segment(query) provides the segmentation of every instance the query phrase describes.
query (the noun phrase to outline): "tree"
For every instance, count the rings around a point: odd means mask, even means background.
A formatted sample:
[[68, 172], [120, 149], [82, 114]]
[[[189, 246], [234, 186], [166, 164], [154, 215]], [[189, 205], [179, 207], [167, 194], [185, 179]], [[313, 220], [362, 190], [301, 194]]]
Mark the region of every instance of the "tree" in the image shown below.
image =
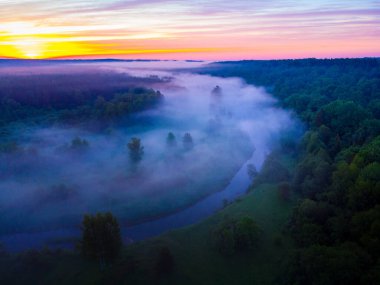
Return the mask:
[[234, 229], [234, 222], [228, 221], [223, 221], [221, 225], [214, 231], [214, 235], [215, 243], [217, 249], [222, 255], [226, 256], [230, 256], [234, 254], [236, 248], [235, 244]]
[[215, 96], [220, 97], [222, 94], [222, 90], [220, 86], [215, 86], [211, 93], [214, 97]]
[[220, 253], [226, 256], [230, 256], [237, 252], [242, 252], [246, 250], [251, 250], [256, 246], [259, 239], [259, 235], [260, 231], [258, 227], [252, 218], [248, 217], [243, 217], [239, 219], [226, 219], [218, 226], [214, 232], [215, 243], [217, 248]]
[[259, 239], [259, 229], [257, 225], [253, 219], [249, 217], [243, 217], [236, 222], [235, 227], [235, 246], [237, 250], [243, 251], [247, 249], [251, 249], [255, 247]]
[[329, 285], [344, 284], [348, 285], [352, 284], [370, 284], [368, 283], [361, 283], [360, 280], [363, 275], [364, 270], [368, 267], [369, 258], [363, 250], [355, 244], [350, 243], [346, 243], [341, 245], [332, 247], [319, 245], [318, 244], [299, 250], [292, 266], [291, 273], [290, 275], [292, 280], [288, 284], [318, 284]]
[[177, 143], [175, 135], [171, 132], [169, 132], [167, 136], [166, 142], [168, 147], [173, 147], [177, 146]]
[[254, 185], [258, 185], [264, 183], [277, 183], [289, 180], [290, 176], [288, 169], [285, 167], [275, 153], [268, 155], [261, 169], [260, 173], [256, 176], [254, 181]]
[[144, 148], [141, 144], [141, 140], [138, 138], [133, 137], [128, 144], [129, 153], [131, 161], [133, 162], [137, 162], [141, 160], [144, 153]]
[[89, 259], [98, 261], [102, 270], [107, 263], [111, 262], [119, 256], [122, 246], [120, 227], [116, 218], [111, 213], [107, 212], [108, 213], [98, 213], [95, 215], [85, 215], [82, 222], [82, 238], [80, 244], [81, 252], [83, 256]]
[[158, 258], [156, 264], [156, 268], [158, 276], [159, 275], [164, 275], [168, 274], [173, 270], [174, 262], [173, 257], [168, 247], [162, 247], [159, 252]]
[[184, 137], [183, 138], [183, 145], [185, 149], [185, 150], [189, 150], [193, 148], [194, 146], [193, 140], [191, 134], [189, 133], [185, 133]]
[[71, 142], [70, 149], [74, 151], [83, 151], [87, 149], [88, 149], [89, 145], [88, 141], [84, 139], [79, 138], [81, 137], [75, 137]]

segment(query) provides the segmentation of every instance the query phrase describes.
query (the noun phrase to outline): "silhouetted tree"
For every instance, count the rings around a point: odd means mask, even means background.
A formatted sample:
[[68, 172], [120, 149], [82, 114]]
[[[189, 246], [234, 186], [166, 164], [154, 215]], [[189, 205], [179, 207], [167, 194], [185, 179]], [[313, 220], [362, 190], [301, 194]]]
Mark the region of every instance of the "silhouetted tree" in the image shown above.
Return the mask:
[[88, 149], [89, 145], [88, 141], [84, 139], [79, 138], [81, 137], [75, 137], [71, 142], [70, 149], [76, 151], [82, 151]]
[[222, 94], [222, 90], [220, 86], [215, 86], [211, 93], [212, 95], [216, 97], [220, 97]]
[[255, 247], [259, 239], [259, 229], [257, 225], [253, 219], [249, 217], [243, 217], [238, 220], [235, 225], [235, 245], [236, 249], [242, 251], [251, 249]]
[[214, 232], [216, 246], [219, 252], [224, 255], [228, 256], [240, 251], [250, 250], [256, 246], [259, 239], [259, 235], [260, 231], [254, 220], [249, 217], [244, 217], [237, 220], [233, 219], [228, 219], [223, 221], [217, 228]]
[[193, 140], [191, 134], [189, 133], [185, 133], [184, 137], [183, 138], [183, 145], [186, 150], [189, 150], [193, 148], [194, 146]]
[[169, 248], [167, 247], [162, 247], [160, 250], [156, 264], [156, 270], [158, 275], [164, 275], [168, 274], [173, 271], [174, 261], [172, 255]]
[[108, 213], [98, 213], [95, 215], [85, 215], [82, 224], [82, 237], [80, 247], [82, 255], [87, 258], [98, 261], [102, 270], [106, 263], [111, 262], [119, 256], [122, 246], [122, 242], [120, 228], [117, 220], [111, 213], [107, 212]]
[[167, 136], [166, 142], [168, 147], [175, 147], [177, 144], [176, 138], [174, 134], [171, 132], [169, 132]]
[[144, 153], [144, 148], [141, 144], [141, 140], [138, 138], [134, 138], [136, 137], [132, 138], [128, 144], [128, 146], [130, 158], [132, 161], [133, 162], [137, 162], [141, 160]]

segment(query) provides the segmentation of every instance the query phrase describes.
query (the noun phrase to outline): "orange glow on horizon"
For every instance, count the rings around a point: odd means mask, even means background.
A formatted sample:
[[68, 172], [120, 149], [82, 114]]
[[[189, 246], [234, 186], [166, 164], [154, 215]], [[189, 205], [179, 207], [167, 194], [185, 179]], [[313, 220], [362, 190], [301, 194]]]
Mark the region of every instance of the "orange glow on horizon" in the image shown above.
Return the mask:
[[334, 0], [335, 6], [324, 0], [300, 4], [290, 3], [285, 6], [279, 5], [274, 1], [266, 4], [237, 0], [233, 4], [224, 0], [212, 0], [213, 5], [206, 1], [200, 0], [198, 4], [159, 0], [123, 1], [110, 0], [80, 1], [68, 0], [64, 3], [56, 1], [30, 0], [0, 3], [0, 16], [2, 20], [0, 27], [0, 58], [46, 59], [73, 58], [100, 58], [104, 57], [125, 58], [174, 59], [200, 59], [206, 60], [292, 58], [315, 57], [373, 57], [380, 56], [380, 6], [366, 0], [343, 4], [338, 0]]

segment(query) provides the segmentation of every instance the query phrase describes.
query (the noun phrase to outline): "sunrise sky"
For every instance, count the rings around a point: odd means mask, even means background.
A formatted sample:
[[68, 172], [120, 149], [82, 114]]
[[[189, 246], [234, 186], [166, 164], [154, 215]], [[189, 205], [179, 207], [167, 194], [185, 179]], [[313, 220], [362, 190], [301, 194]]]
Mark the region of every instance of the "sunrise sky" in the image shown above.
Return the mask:
[[141, 58], [164, 59], [202, 59], [207, 60], [330, 57], [353, 57], [380, 56], [380, 0], [360, 0], [313, 0], [282, 0], [198, 0], [186, 1], [164, 0], [38, 0], [0, 0], [0, 57], [7, 58]]

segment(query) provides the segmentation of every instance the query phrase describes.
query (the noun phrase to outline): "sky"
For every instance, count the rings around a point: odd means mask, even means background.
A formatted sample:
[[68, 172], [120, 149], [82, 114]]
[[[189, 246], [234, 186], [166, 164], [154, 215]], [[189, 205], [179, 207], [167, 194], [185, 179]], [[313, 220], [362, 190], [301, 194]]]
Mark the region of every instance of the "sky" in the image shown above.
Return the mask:
[[61, 58], [189, 59], [198, 60], [278, 59], [287, 58], [296, 58], [371, 57], [380, 56], [380, 0], [252, 0], [194, 0], [188, 1], [168, 0], [0, 0], [0, 58], [28, 58], [32, 59]]

